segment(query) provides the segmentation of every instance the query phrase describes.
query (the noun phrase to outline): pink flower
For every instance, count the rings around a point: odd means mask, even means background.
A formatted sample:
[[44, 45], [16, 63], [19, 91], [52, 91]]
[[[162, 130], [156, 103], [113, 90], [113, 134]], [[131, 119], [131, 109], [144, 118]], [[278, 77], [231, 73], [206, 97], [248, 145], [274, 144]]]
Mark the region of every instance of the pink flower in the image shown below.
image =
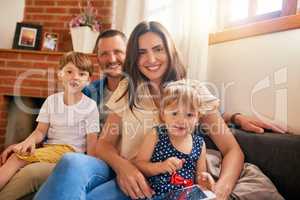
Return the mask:
[[100, 22], [96, 19], [97, 13], [98, 13], [96, 9], [92, 6], [92, 0], [87, 0], [87, 6], [84, 7], [83, 8], [79, 2], [79, 7], [81, 11], [81, 13], [77, 16], [74, 17], [69, 23], [69, 27], [73, 28], [74, 27], [84, 26], [88, 26], [94, 31], [100, 32], [101, 26]]

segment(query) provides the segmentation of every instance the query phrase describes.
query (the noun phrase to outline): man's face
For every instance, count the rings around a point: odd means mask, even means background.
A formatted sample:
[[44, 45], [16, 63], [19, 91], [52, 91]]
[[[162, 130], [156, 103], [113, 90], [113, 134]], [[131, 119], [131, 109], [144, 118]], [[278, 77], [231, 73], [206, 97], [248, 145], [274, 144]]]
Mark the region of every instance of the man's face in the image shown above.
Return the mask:
[[125, 58], [126, 44], [124, 40], [119, 36], [117, 36], [119, 35], [111, 37], [105, 38], [100, 39], [98, 43], [98, 54], [97, 58], [100, 66], [107, 77], [111, 77], [113, 78], [120, 77], [122, 74], [122, 69]]

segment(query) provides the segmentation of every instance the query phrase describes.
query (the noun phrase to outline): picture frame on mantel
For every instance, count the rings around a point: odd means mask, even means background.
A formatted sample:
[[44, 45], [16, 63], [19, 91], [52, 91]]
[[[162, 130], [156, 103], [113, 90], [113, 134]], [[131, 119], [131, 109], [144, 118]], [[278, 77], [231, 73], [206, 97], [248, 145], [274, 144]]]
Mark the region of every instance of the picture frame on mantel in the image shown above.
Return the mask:
[[39, 50], [42, 32], [42, 26], [37, 24], [33, 24], [27, 23], [17, 22], [15, 32], [13, 44], [13, 49], [18, 49], [35, 50]]
[[44, 51], [57, 51], [58, 49], [58, 45], [59, 35], [58, 33], [46, 32], [43, 35], [42, 46], [41, 50]]

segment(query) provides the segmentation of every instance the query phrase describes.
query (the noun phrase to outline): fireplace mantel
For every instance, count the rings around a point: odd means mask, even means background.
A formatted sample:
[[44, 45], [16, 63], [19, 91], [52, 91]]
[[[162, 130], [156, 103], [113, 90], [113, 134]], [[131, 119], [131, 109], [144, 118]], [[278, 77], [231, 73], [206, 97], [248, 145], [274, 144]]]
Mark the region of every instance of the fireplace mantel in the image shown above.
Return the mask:
[[[60, 56], [64, 54], [65, 53], [67, 52], [48, 51], [44, 51], [32, 50], [14, 49], [6, 49], [0, 48], [0, 53], [17, 53], [28, 54], [45, 55], [56, 55]], [[87, 54], [93, 57], [97, 55], [94, 54]]]
[[15, 49], [6, 49], [0, 48], [0, 53], [16, 53], [31, 54], [47, 55], [59, 55], [59, 56], [63, 54], [65, 52], [49, 51], [43, 51], [31, 50]]

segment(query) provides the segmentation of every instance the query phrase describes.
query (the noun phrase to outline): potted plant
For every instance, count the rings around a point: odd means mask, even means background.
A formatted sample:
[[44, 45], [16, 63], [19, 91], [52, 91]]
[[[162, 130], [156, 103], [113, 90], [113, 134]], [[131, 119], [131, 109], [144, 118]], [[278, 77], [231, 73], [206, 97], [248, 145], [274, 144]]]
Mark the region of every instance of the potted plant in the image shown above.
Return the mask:
[[97, 10], [92, 6], [91, 0], [87, 0], [87, 6], [81, 6], [80, 2], [79, 5], [81, 12], [80, 14], [72, 19], [69, 24], [71, 33], [73, 49], [75, 51], [85, 53], [92, 53], [94, 49], [97, 38], [100, 32], [100, 23], [96, 18], [97, 14]]

